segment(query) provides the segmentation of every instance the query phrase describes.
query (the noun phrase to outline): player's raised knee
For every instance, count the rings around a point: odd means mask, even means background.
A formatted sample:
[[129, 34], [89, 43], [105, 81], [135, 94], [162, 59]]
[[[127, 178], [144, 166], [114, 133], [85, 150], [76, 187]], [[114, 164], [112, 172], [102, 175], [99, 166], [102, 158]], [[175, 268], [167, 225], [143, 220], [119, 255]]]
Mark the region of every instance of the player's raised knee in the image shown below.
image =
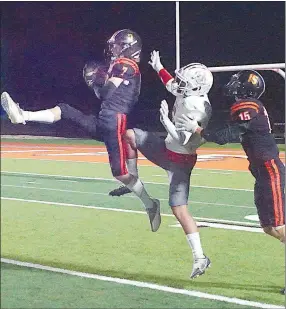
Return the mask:
[[124, 135], [124, 139], [126, 142], [126, 143], [130, 144], [133, 149], [137, 148], [136, 147], [135, 137], [135, 133], [134, 133], [133, 129], [128, 129]]

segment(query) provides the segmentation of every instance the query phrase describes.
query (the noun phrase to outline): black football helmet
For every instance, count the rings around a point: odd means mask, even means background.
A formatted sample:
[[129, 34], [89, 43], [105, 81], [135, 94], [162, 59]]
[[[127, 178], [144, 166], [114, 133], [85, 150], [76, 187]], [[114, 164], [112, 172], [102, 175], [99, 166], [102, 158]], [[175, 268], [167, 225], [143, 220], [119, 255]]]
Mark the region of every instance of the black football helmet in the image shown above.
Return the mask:
[[265, 83], [263, 78], [257, 71], [251, 70], [243, 70], [233, 75], [228, 83], [224, 87], [224, 94], [227, 96], [233, 96], [237, 99], [253, 98], [257, 99], [264, 93], [265, 89]]
[[88, 87], [93, 89], [96, 87], [102, 87], [105, 83], [108, 78], [108, 68], [105, 64], [95, 61], [88, 61], [90, 62], [86, 63], [83, 69], [83, 77]]
[[107, 46], [105, 50], [105, 56], [108, 61], [112, 61], [118, 58], [122, 57], [131, 59], [137, 62], [141, 61], [140, 60], [140, 55], [142, 47], [142, 43], [141, 39], [138, 34], [131, 30], [127, 29], [116, 31], [107, 42]]

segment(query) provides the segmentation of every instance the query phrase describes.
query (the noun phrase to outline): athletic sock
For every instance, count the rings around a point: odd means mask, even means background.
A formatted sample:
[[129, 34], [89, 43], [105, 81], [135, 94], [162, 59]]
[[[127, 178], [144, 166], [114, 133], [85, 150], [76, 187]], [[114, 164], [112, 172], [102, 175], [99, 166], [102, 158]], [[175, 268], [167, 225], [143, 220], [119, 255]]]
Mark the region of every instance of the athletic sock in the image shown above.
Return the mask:
[[199, 232], [195, 232], [195, 233], [188, 234], [186, 235], [188, 243], [190, 246], [192, 250], [194, 259], [198, 259], [206, 257], [204, 256], [201, 244]]
[[132, 158], [134, 159], [128, 159], [126, 160], [128, 171], [131, 174], [137, 177], [138, 177], [138, 171], [137, 162], [137, 158]]
[[153, 200], [149, 195], [145, 189], [144, 186], [140, 180], [136, 177], [134, 177], [134, 181], [132, 181], [127, 185], [126, 185], [134, 194], [138, 196], [143, 203], [146, 209], [152, 208], [154, 203]]
[[34, 111], [36, 112], [27, 111], [23, 111], [23, 116], [26, 121], [31, 121], [49, 123], [53, 123], [55, 119], [55, 117], [51, 110], [47, 109], [48, 110]]

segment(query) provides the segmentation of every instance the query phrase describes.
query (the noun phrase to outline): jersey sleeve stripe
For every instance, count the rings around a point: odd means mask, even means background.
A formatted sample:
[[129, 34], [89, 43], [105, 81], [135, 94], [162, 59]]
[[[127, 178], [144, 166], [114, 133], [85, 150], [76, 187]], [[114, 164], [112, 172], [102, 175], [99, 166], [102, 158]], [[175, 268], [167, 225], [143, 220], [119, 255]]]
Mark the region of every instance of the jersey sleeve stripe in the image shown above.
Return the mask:
[[119, 59], [115, 60], [114, 64], [119, 63], [119, 64], [123, 64], [123, 65], [125, 64], [130, 65], [134, 70], [136, 75], [137, 74], [139, 73], [139, 68], [136, 62], [130, 59], [126, 58], [117, 58]]
[[236, 108], [231, 108], [231, 114], [232, 114], [242, 109], [247, 109], [245, 108], [254, 109], [257, 113], [259, 112], [258, 105], [248, 104], [244, 104], [240, 105], [235, 107]]
[[245, 101], [247, 102], [243, 102], [235, 104], [231, 107], [231, 110], [236, 109], [243, 105], [251, 105], [257, 108], [258, 110], [259, 106], [257, 103], [249, 101], [250, 102]]

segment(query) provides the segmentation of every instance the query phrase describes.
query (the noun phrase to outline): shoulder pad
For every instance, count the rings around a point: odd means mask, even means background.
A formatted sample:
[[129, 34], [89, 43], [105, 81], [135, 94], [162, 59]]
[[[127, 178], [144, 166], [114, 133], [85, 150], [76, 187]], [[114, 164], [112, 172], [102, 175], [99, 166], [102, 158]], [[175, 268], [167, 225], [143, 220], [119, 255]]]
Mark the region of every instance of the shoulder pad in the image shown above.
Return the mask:
[[117, 77], [121, 78], [126, 79], [130, 78], [137, 74], [139, 74], [139, 68], [136, 62], [130, 59], [126, 58], [119, 58], [115, 60], [110, 67], [109, 72], [110, 76], [113, 77]]

